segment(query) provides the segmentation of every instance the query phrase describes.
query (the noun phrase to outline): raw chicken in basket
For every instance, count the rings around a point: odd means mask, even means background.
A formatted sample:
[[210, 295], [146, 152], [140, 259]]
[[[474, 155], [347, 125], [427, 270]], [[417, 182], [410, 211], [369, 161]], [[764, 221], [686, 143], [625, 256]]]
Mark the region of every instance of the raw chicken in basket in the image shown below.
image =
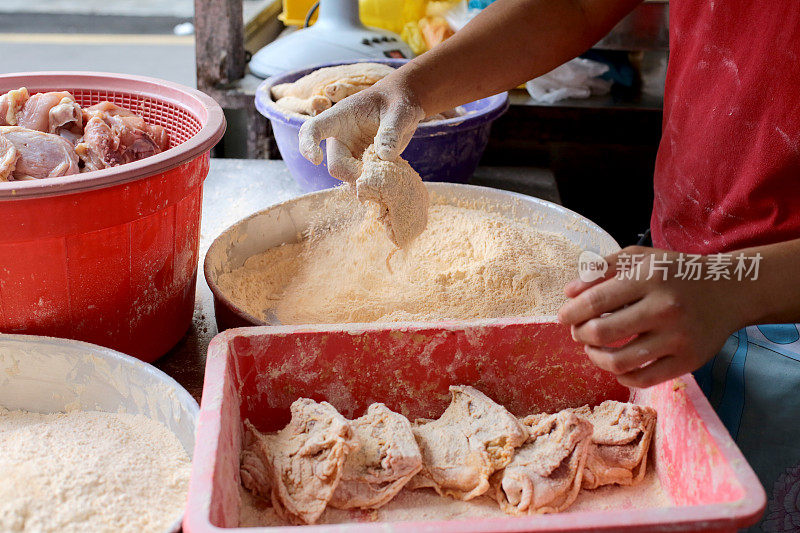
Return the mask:
[[117, 166], [146, 158], [169, 148], [169, 135], [163, 127], [147, 123], [142, 117], [129, 110], [106, 101], [84, 108], [79, 105], [71, 93], [65, 91], [31, 94], [24, 86], [0, 96], [0, 181], [7, 181], [58, 177]]

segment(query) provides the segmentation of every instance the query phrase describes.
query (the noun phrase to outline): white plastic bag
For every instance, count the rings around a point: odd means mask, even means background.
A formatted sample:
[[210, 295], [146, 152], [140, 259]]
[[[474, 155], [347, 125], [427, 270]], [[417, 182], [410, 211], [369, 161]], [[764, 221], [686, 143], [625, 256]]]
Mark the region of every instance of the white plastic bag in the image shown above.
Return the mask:
[[587, 59], [576, 58], [547, 73], [526, 83], [526, 87], [531, 97], [537, 102], [551, 104], [567, 98], [587, 98], [593, 94], [608, 94], [613, 82], [598, 78], [609, 70], [608, 65]]

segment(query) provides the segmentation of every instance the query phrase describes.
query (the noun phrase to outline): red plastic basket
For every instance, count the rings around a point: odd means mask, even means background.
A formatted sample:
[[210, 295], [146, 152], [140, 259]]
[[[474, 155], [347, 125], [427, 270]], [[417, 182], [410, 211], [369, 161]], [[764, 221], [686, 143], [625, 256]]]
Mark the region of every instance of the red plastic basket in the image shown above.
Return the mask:
[[222, 137], [226, 123], [221, 108], [207, 94], [162, 80], [117, 74], [70, 72], [44, 72], [0, 75], [0, 94], [25, 85], [31, 93], [68, 89], [83, 107], [107, 100], [141, 114], [148, 122], [166, 127], [170, 135], [170, 148], [161, 154], [126, 165], [83, 174], [32, 181], [0, 183], [0, 213], [5, 223], [0, 236], [0, 331], [54, 336], [88, 341], [128, 353], [149, 362], [164, 354], [181, 338], [190, 325], [194, 304], [203, 182], [208, 173], [210, 148]]

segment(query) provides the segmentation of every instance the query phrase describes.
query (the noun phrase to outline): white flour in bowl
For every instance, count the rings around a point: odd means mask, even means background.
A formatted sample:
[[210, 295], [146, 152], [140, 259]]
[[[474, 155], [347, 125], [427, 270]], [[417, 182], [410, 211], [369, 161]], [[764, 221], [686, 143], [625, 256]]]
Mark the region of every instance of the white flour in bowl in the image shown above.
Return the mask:
[[272, 310], [282, 324], [385, 322], [410, 320], [471, 319], [554, 314], [565, 300], [562, 287], [577, 275], [577, 260], [581, 250], [567, 239], [557, 234], [535, 230], [527, 223], [471, 206], [457, 206], [431, 202], [426, 230], [405, 248], [399, 251], [388, 239], [374, 212], [339, 195], [332, 197], [319, 219], [312, 222], [308, 236], [302, 242], [285, 244], [249, 258], [243, 266], [218, 276], [218, 285], [225, 295], [251, 315], [267, 321], [265, 310]]
[[0, 407], [0, 532], [26, 532], [119, 531], [164, 533], [179, 518], [185, 504], [190, 470], [190, 459], [175, 435], [158, 422], [144, 416], [86, 411], [46, 414], [7, 410]]

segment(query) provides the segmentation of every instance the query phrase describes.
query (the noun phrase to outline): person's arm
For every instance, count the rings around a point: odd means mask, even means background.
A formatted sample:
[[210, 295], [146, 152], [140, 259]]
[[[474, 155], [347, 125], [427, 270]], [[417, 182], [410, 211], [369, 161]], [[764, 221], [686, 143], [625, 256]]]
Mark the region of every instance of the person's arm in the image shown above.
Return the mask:
[[642, 0], [500, 0], [487, 7], [460, 31], [436, 47], [405, 65], [392, 76], [417, 97], [426, 115], [432, 115], [465, 103], [513, 88], [529, 80], [544, 74], [585, 51], [610, 31], [614, 26]]
[[[719, 351], [730, 334], [746, 325], [800, 322], [800, 239], [742, 250], [730, 253], [733, 260], [728, 270], [731, 279], [706, 279], [715, 256], [701, 257], [702, 280], [691, 280], [678, 278], [678, 253], [648, 248], [630, 247], [607, 258], [609, 267], [604, 279], [588, 283], [577, 279], [565, 286], [565, 293], [570, 299], [559, 311], [558, 317], [561, 322], [572, 325], [573, 338], [584, 344], [588, 356], [598, 366], [615, 374], [619, 382], [628, 386], [647, 387], [698, 369]], [[621, 254], [629, 258], [643, 253], [639, 275], [627, 280], [615, 277]], [[756, 258], [757, 272], [750, 270], [740, 282], [734, 272], [740, 252], [746, 258]], [[647, 280], [654, 260], [661, 260], [666, 252], [669, 269], [666, 280], [659, 274]], [[750, 269], [754, 263], [751, 259], [747, 264]]]
[[760, 253], [762, 257], [758, 281], [746, 287], [746, 291], [740, 295], [740, 308], [746, 325], [781, 323], [800, 323], [800, 239], [744, 250], [745, 255]]
[[354, 181], [358, 176], [358, 159], [366, 147], [374, 142], [379, 156], [386, 160], [396, 159], [407, 145], [421, 119], [461, 104], [504, 91], [547, 72], [584, 51], [609, 31], [623, 17], [642, 0], [497, 0], [451, 38], [411, 61], [373, 86], [341, 101], [319, 115], [306, 120], [300, 131], [300, 152], [316, 165], [322, 162], [321, 140], [327, 139], [328, 168], [331, 175], [344, 181]]

